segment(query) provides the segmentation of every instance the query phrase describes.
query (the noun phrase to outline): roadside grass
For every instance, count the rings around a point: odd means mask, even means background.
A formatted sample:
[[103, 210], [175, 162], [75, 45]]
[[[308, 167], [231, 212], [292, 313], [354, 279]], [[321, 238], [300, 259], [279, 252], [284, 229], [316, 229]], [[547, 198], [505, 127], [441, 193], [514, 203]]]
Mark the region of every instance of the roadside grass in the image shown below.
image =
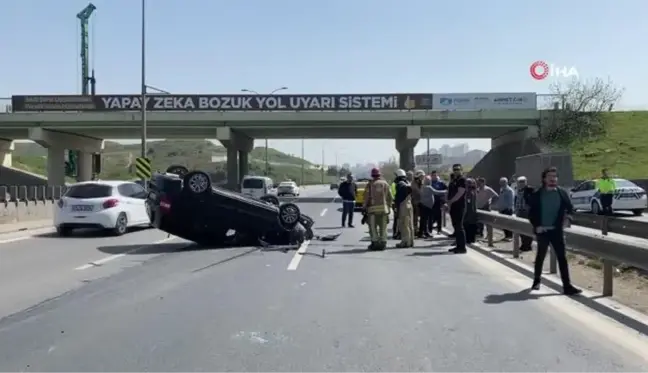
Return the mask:
[[609, 114], [612, 116], [606, 135], [599, 138], [574, 144], [571, 148], [574, 173], [574, 179], [579, 180], [591, 179], [598, 177], [602, 168], [609, 168], [612, 174], [628, 179], [639, 179], [648, 178], [648, 111], [630, 111], [626, 112], [614, 112]]

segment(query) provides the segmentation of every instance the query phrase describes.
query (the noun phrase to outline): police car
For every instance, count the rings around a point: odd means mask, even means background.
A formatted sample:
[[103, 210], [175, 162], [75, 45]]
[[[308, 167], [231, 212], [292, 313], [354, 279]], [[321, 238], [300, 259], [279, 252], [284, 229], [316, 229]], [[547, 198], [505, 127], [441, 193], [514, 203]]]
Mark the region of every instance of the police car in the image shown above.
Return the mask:
[[[635, 216], [640, 216], [648, 206], [648, 201], [645, 190], [628, 180], [615, 178], [616, 187], [612, 207], [614, 211], [631, 211]], [[570, 190], [570, 197], [575, 209], [580, 210], [590, 211], [595, 214], [599, 213], [601, 209], [601, 203], [598, 190], [596, 190], [596, 180], [583, 181], [580, 185]]]

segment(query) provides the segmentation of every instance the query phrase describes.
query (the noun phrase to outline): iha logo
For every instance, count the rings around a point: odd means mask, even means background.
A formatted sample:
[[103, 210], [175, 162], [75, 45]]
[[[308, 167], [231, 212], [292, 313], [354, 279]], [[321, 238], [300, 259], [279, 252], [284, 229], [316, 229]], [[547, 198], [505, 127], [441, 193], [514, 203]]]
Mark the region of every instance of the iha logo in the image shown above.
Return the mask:
[[543, 80], [549, 77], [558, 78], [558, 77], [565, 78], [579, 78], [578, 70], [574, 67], [560, 66], [548, 63], [544, 61], [539, 60], [532, 63], [529, 69], [531, 77], [536, 80]]

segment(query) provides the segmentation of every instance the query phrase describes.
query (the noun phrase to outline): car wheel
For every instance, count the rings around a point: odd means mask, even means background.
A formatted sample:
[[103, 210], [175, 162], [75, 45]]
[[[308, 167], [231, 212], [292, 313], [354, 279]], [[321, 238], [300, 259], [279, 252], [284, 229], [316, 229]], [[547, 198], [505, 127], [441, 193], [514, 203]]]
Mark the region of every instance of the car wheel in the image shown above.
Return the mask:
[[279, 221], [281, 225], [284, 229], [289, 230], [293, 229], [299, 221], [301, 214], [298, 206], [292, 203], [285, 203], [279, 207]]
[[591, 211], [592, 213], [597, 215], [600, 214], [600, 210], [601, 211], [599, 203], [595, 200], [591, 202]]
[[275, 196], [270, 195], [266, 195], [259, 198], [263, 201], [273, 205], [278, 206], [280, 205], [280, 203], [279, 199]]
[[181, 177], [184, 177], [189, 171], [186, 167], [179, 165], [173, 165], [169, 167], [168, 167], [166, 171], [168, 173], [175, 174]]
[[636, 216], [642, 216], [644, 211], [644, 209], [634, 209], [636, 210], [632, 210], [633, 214]]
[[118, 215], [115, 226], [112, 231], [114, 235], [119, 236], [120, 236], [126, 233], [128, 229], [128, 220], [126, 214], [122, 212]]
[[68, 227], [56, 227], [56, 231], [59, 236], [62, 237], [67, 237], [71, 235], [72, 231], [72, 229]]
[[184, 177], [183, 182], [184, 186], [183, 187], [188, 189], [191, 193], [196, 194], [202, 194], [207, 192], [211, 190], [211, 181], [210, 177], [207, 173], [200, 171], [193, 171], [188, 173]]

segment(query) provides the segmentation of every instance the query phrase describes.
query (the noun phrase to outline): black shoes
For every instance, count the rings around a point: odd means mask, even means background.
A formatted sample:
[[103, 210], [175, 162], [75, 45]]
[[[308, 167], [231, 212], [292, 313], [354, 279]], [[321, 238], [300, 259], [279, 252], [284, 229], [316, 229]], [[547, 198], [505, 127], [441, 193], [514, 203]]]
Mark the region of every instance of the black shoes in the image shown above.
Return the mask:
[[[568, 285], [563, 287], [563, 294], [570, 296], [578, 295], [582, 293], [582, 290], [577, 288], [572, 285]], [[541, 284], [540, 280], [534, 280], [534, 281], [532, 285], [531, 290], [539, 290], [540, 288], [540, 284]]]
[[456, 247], [452, 247], [454, 248], [448, 250], [449, 253], [460, 254], [466, 254], [467, 252], [468, 251], [464, 248], [465, 249], [460, 249]]

